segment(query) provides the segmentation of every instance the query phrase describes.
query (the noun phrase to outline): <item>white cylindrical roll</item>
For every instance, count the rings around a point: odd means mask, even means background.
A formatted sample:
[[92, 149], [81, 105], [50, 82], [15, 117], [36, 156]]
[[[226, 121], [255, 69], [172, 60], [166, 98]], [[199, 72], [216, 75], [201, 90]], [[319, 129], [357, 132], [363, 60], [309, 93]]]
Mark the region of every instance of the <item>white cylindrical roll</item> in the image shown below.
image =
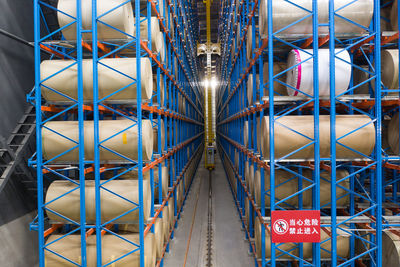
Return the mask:
[[[82, 263], [81, 254], [81, 239], [80, 235], [69, 235], [64, 237], [60, 235], [51, 235], [46, 243], [47, 250], [45, 250], [45, 266], [58, 267], [77, 266], [59, 256], [60, 255], [78, 264]], [[121, 259], [110, 265], [112, 266], [125, 267], [140, 266], [140, 249], [133, 253], [129, 253], [138, 247], [112, 234], [102, 236], [102, 265], [105, 265], [120, 258]], [[156, 260], [156, 253], [155, 238], [153, 233], [148, 233], [144, 240], [144, 249], [145, 267], [151, 267], [155, 266]], [[89, 235], [86, 240], [87, 267], [97, 267], [96, 251], [97, 247], [96, 235]], [[139, 234], [128, 234], [123, 236], [124, 239], [136, 244], [140, 243]]]
[[160, 79], [157, 83], [157, 75], [153, 75], [153, 88], [154, 92], [153, 101], [153, 105], [154, 105], [158, 104], [157, 93], [157, 84], [159, 84], [160, 88], [160, 105], [163, 106], [164, 106], [165, 98], [165, 92], [164, 79], [162, 74], [160, 75]]
[[[290, 52], [288, 59], [287, 69], [292, 68], [287, 74], [286, 79], [286, 83], [292, 87], [287, 86], [288, 95], [293, 96], [304, 96], [303, 92], [312, 96], [314, 95], [313, 76], [313, 58], [309, 55], [313, 53], [312, 48], [304, 51], [295, 49]], [[335, 59], [335, 93], [338, 95], [344, 92], [348, 89], [350, 82], [352, 69], [350, 55], [347, 50], [335, 49], [336, 58]], [[318, 57], [319, 85], [319, 96], [330, 96], [330, 49], [319, 49]], [[293, 87], [300, 91], [297, 91], [291, 88]]]
[[[114, 180], [106, 183], [102, 186], [108, 190], [100, 189], [101, 221], [106, 222], [123, 214], [133, 209], [138, 206], [123, 199], [126, 199], [135, 203], [139, 203], [139, 185], [137, 180]], [[46, 198], [47, 208], [70, 219], [78, 222], [80, 218], [80, 192], [79, 188], [71, 192], [69, 192], [78, 186], [68, 181], [55, 181], [49, 187], [46, 194]], [[96, 218], [95, 193], [95, 183], [93, 180], [85, 181], [85, 198], [86, 220], [89, 224], [95, 222]], [[147, 181], [143, 181], [143, 203], [144, 219], [147, 220], [150, 214], [151, 193], [150, 188], [150, 183]], [[114, 223], [137, 223], [139, 219], [139, 210], [137, 209], [117, 219]], [[57, 222], [66, 222], [68, 221], [50, 211], [47, 214], [50, 220]], [[52, 204], [48, 202], [53, 201]]]
[[168, 204], [166, 204], [163, 209], [162, 211], [163, 229], [164, 236], [164, 240], [166, 243], [169, 239], [170, 226], [169, 211]]
[[[134, 34], [135, 23], [131, 3], [124, 0], [117, 0], [113, 1], [103, 0], [97, 0], [97, 15], [98, 17], [102, 16], [97, 24], [97, 29], [98, 39], [123, 39], [130, 38], [126, 34], [133, 36]], [[76, 40], [77, 35], [75, 18], [77, 17], [77, 9], [76, 5], [77, 1], [73, 0], [59, 0], [57, 8], [58, 10], [57, 15], [60, 28], [64, 27], [71, 23], [73, 24], [62, 30], [62, 32], [66, 40]], [[92, 0], [81, 0], [81, 10], [82, 30], [92, 30]], [[92, 36], [91, 32], [81, 33], [84, 40], [91, 40]], [[107, 15], [101, 16], [106, 13]], [[121, 31], [127, 34], [121, 33]]]
[[[159, 21], [157, 17], [151, 17], [151, 36], [152, 50], [158, 52], [160, 52], [163, 47], [160, 28], [159, 23]], [[148, 22], [146, 17], [141, 17], [140, 30], [140, 39], [143, 40], [147, 40], [149, 39], [148, 34]]]
[[247, 189], [249, 189], [249, 168], [250, 170], [249, 166], [249, 162], [247, 161], [245, 161], [244, 172], [244, 176]]
[[[299, 0], [292, 3], [284, 0], [274, 0], [272, 6], [273, 33], [290, 25], [293, 25], [279, 34], [293, 34], [298, 35], [313, 34], [313, 17], [309, 15], [312, 10], [312, 0]], [[357, 25], [361, 25], [368, 28], [372, 19], [374, 8], [374, 0], [336, 0], [333, 5], [337, 15], [335, 18], [335, 34], [356, 34], [365, 33], [364, 29]], [[260, 4], [259, 16], [260, 34], [265, 37], [268, 33], [268, 0], [262, 0]], [[329, 0], [318, 0], [318, 23], [327, 25], [329, 22]], [[329, 34], [329, 26], [318, 26], [319, 34]], [[304, 19], [307, 15], [308, 17]]]
[[245, 197], [245, 214], [246, 226], [248, 230], [250, 226], [250, 214], [249, 201], [248, 197]]
[[[268, 96], [269, 94], [269, 66], [268, 62], [265, 62], [263, 66], [263, 83], [265, 84], [264, 95]], [[274, 87], [274, 95], [279, 96], [286, 96], [287, 94], [287, 90], [285, 85], [275, 80], [273, 85]], [[281, 62], [274, 62], [273, 69], [273, 76], [277, 75], [282, 72], [286, 69], [286, 64]], [[282, 82], [286, 82], [286, 74], [283, 74], [276, 78]]]
[[[106, 58], [99, 61], [102, 63], [98, 65], [98, 89], [99, 99], [109, 96], [106, 100], [133, 100], [137, 99], [136, 68], [136, 58]], [[42, 84], [41, 90], [42, 95], [46, 100], [54, 102], [61, 101], [72, 101], [64, 95], [76, 100], [78, 99], [78, 68], [74, 60], [46, 60], [42, 62], [40, 67]], [[151, 61], [147, 58], [141, 58], [141, 84], [142, 100], [148, 100], [152, 97], [153, 86]], [[83, 96], [84, 100], [93, 100], [93, 60], [87, 59], [82, 60], [83, 90]], [[55, 92], [47, 88], [48, 87], [58, 92]], [[125, 89], [118, 91], [123, 88]]]
[[[166, 166], [162, 166], [161, 170], [162, 174], [161, 173], [162, 177], [161, 181], [162, 185], [162, 196], [163, 198], [167, 196], [168, 190], [168, 177], [169, 177], [168, 173], [168, 169]], [[155, 199], [158, 199], [159, 195], [158, 184], [160, 180], [159, 177], [159, 168], [157, 167], [158, 168], [154, 168], [154, 180], [155, 184], [154, 195]]]
[[161, 152], [162, 152], [165, 146], [165, 130], [164, 121], [162, 118], [160, 121], [160, 127], [156, 124], [153, 129], [153, 149], [154, 153], [158, 153], [158, 128], [160, 128], [161, 138]]
[[253, 195], [254, 197], [254, 175], [255, 177], [254, 168], [254, 163], [251, 163], [249, 169], [248, 178], [249, 176], [249, 186], [248, 188], [252, 196]]
[[[79, 150], [75, 142], [79, 142], [79, 129], [77, 121], [56, 121], [52, 122], [47, 122], [44, 126], [42, 132], [42, 141], [43, 157], [48, 160], [53, 159], [53, 162], [74, 162], [79, 160]], [[99, 122], [99, 139], [103, 146], [108, 148], [117, 153], [134, 160], [138, 160], [138, 127], [132, 120], [104, 120]], [[150, 120], [142, 120], [142, 135], [147, 137], [142, 139], [143, 160], [151, 160], [153, 149], [153, 132]], [[94, 121], [84, 121], [84, 134], [85, 160], [94, 160]], [[100, 148], [100, 160], [112, 161], [113, 160], [125, 160], [125, 159], [103, 148]], [[75, 147], [76, 148], [61, 156], [59, 155]], [[59, 156], [56, 160], [52, 158]]]
[[[370, 155], [375, 147], [375, 127], [370, 118], [364, 115], [336, 115], [336, 136], [338, 139], [336, 146], [336, 158], [357, 158], [364, 157], [361, 153], [365, 155]], [[306, 115], [304, 116], [285, 116], [276, 121], [280, 123], [275, 123], [275, 157], [280, 158], [309, 144], [314, 137], [314, 119], [312, 115]], [[330, 116], [322, 114], [319, 119], [320, 151], [320, 157], [326, 158], [330, 157]], [[262, 150], [264, 158], [269, 159], [269, 116], [264, 116], [261, 127], [263, 136], [262, 139]], [[295, 153], [287, 158], [296, 159], [310, 159], [314, 158], [314, 145], [309, 146]], [[352, 150], [348, 149], [347, 147], [354, 149]], [[359, 153], [352, 151], [358, 151]]]
[[164, 244], [164, 234], [163, 221], [161, 218], [157, 218], [155, 221], [154, 226], [154, 232], [156, 251], [156, 256], [157, 258], [161, 258]]
[[249, 146], [249, 125], [248, 121], [244, 121], [243, 131], [244, 141], [244, 145], [247, 149]]
[[399, 154], [399, 113], [396, 113], [392, 118], [389, 124], [388, 129], [388, 142], [391, 150], [397, 155]]
[[[284, 199], [294, 194], [299, 191], [299, 178], [294, 176], [293, 174], [283, 170], [275, 170], [275, 193], [276, 201]], [[320, 205], [324, 206], [331, 202], [331, 178], [329, 172], [321, 172], [320, 177]], [[343, 188], [350, 188], [348, 179], [340, 183], [336, 188], [336, 205], [340, 207], [347, 206], [349, 203], [349, 198], [348, 191]], [[258, 206], [261, 206], [261, 180], [260, 171], [257, 171], [254, 180], [255, 199]], [[265, 207], [270, 207], [270, 180], [269, 171], [264, 171], [264, 191], [268, 193], [265, 196]], [[308, 208], [312, 207], [312, 190], [310, 189], [302, 193], [302, 203], [304, 208]], [[299, 207], [299, 194], [285, 201], [286, 205], [283, 203], [279, 205], [291, 207], [289, 206]], [[337, 180], [342, 180], [350, 174], [345, 170], [337, 170]], [[304, 169], [302, 175], [308, 179], [312, 179], [312, 171]], [[312, 184], [308, 181], [303, 179], [302, 181], [303, 185], [302, 188], [308, 187]]]
[[[337, 237], [337, 246], [336, 251], [338, 256], [346, 259], [349, 255], [350, 249], [350, 234], [343, 230], [337, 229], [336, 235]], [[321, 258], [331, 258], [331, 243], [328, 239], [332, 238], [322, 229], [320, 230], [321, 242]], [[262, 229], [260, 221], [258, 217], [255, 220], [255, 241], [257, 256], [259, 259], [261, 256], [261, 233]], [[296, 243], [285, 243], [279, 245], [279, 249], [288, 252], [293, 255], [299, 257], [299, 251], [296, 247]], [[271, 256], [271, 244], [270, 233], [265, 229], [265, 255], [268, 260]], [[312, 243], [303, 243], [303, 259], [308, 259], [312, 258]], [[281, 259], [293, 259], [292, 257], [276, 249], [276, 257], [279, 257]], [[331, 228], [327, 228], [328, 231], [331, 232]]]

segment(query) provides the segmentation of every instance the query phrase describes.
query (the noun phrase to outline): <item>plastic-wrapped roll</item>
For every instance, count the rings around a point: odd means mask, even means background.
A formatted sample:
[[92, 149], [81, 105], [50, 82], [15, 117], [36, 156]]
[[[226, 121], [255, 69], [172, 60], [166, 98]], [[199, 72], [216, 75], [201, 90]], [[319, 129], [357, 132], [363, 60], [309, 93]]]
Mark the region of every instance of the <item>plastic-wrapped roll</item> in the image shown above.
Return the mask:
[[[248, 76], [247, 85], [247, 97], [249, 104], [249, 106], [253, 105], [253, 86], [254, 82], [253, 75], [251, 72]], [[258, 73], [256, 76], [256, 88], [260, 88], [260, 84], [259, 75]], [[260, 100], [259, 99], [259, 94], [256, 93], [256, 101]]]
[[[98, 86], [99, 100], [106, 97], [117, 91], [119, 92], [107, 98], [107, 100], [133, 100], [137, 99], [137, 84], [133, 83], [136, 78], [136, 58], [106, 58], [99, 61], [103, 64], [98, 64]], [[46, 100], [54, 102], [61, 101], [71, 101], [67, 96], [76, 100], [78, 99], [78, 72], [77, 65], [71, 60], [46, 60], [41, 63], [41, 80], [43, 80], [41, 90], [42, 95]], [[153, 86], [151, 61], [147, 58], [141, 58], [141, 84], [142, 100], [148, 100], [152, 97]], [[82, 62], [83, 88], [83, 94], [84, 100], [93, 100], [93, 61], [85, 58]], [[48, 87], [58, 92], [55, 92], [47, 88]], [[118, 91], [123, 88], [125, 89]]]
[[[337, 246], [336, 251], [338, 256], [346, 259], [349, 255], [350, 249], [350, 234], [343, 230], [337, 229], [336, 235], [337, 237]], [[320, 230], [321, 242], [321, 258], [331, 258], [331, 243], [328, 239], [332, 238], [322, 229]], [[258, 217], [255, 220], [255, 241], [257, 256], [259, 259], [261, 256], [261, 235], [262, 227]], [[299, 251], [296, 247], [296, 243], [286, 243], [278, 245], [280, 250], [286, 251], [295, 256], [299, 257]], [[271, 244], [270, 233], [265, 229], [265, 254], [266, 258], [271, 258]], [[308, 259], [312, 258], [312, 243], [303, 243], [303, 259]], [[276, 257], [279, 257], [281, 259], [294, 259], [289, 256], [278, 250], [276, 250]], [[331, 232], [331, 228], [327, 228], [328, 231]]]
[[249, 146], [249, 125], [248, 121], [244, 121], [243, 133], [244, 139], [244, 145], [247, 149]]
[[[313, 53], [312, 48], [304, 51], [295, 49], [289, 53], [287, 68], [292, 68], [287, 74], [286, 79], [286, 83], [292, 87], [287, 86], [288, 95], [293, 96], [298, 96], [296, 95], [304, 96], [304, 93], [313, 96], [314, 92], [313, 82], [313, 58], [309, 55]], [[335, 59], [335, 80], [336, 96], [344, 92], [348, 89], [350, 83], [352, 66], [350, 56], [347, 50], [335, 49], [336, 58]], [[319, 83], [319, 96], [330, 96], [330, 53], [329, 49], [319, 49], [318, 57]], [[293, 87], [300, 91], [297, 91], [291, 88]]]
[[165, 131], [164, 120], [162, 119], [161, 118], [160, 123], [160, 127], [158, 127], [157, 123], [153, 129], [153, 149], [154, 153], [158, 153], [158, 128], [160, 128], [161, 136], [161, 152], [162, 152], [165, 146]]
[[392, 118], [389, 124], [388, 129], [388, 142], [390, 147], [393, 152], [397, 155], [399, 154], [399, 113], [396, 113]]
[[[253, 57], [253, 38], [252, 29], [252, 25], [249, 25], [247, 33], [246, 45], [247, 47], [247, 59], [248, 61], [252, 59]], [[259, 47], [259, 37], [258, 39], [256, 35], [255, 42], [255, 49], [258, 49]]]
[[168, 207], [169, 223], [171, 231], [175, 226], [175, 209], [174, 198], [175, 197], [171, 196], [168, 202]]
[[[357, 68], [353, 68], [353, 87], [354, 87], [366, 81], [370, 78], [368, 71], [367, 73], [368, 67], [369, 66], [360, 66], [364, 71]], [[354, 90], [354, 94], [369, 94], [369, 85], [374, 83], [374, 80], [371, 81], [366, 83], [365, 83], [358, 87]]]
[[[125, 34], [134, 35], [135, 23], [131, 3], [124, 0], [108, 1], [110, 0], [97, 0], [97, 15], [100, 16], [103, 14], [108, 13], [106, 15], [102, 16], [97, 24], [97, 29], [98, 39], [122, 39], [131, 38]], [[57, 8], [58, 10], [57, 15], [60, 28], [64, 27], [71, 23], [71, 25], [64, 29], [63, 28], [62, 32], [66, 40], [76, 40], [77, 35], [76, 30], [76, 23], [73, 23], [77, 15], [76, 0], [59, 0]], [[81, 0], [82, 20], [82, 30], [92, 30], [92, 0]], [[82, 33], [83, 39], [87, 40], [92, 38], [91, 32]], [[124, 34], [118, 31], [126, 33]]]
[[[268, 96], [269, 94], [269, 83], [268, 85], [269, 77], [269, 66], [268, 62], [265, 62], [263, 66], [263, 81], [265, 85], [264, 94]], [[286, 86], [275, 80], [274, 85], [274, 95], [281, 96], [285, 96], [287, 95], [287, 91]], [[286, 64], [281, 62], [274, 62], [273, 69], [273, 74], [276, 75], [282, 72], [286, 69]], [[283, 74], [276, 78], [281, 81], [286, 82], [286, 74]]]
[[[76, 143], [79, 139], [79, 132], [78, 121], [54, 121], [52, 122], [47, 122], [42, 132], [42, 143], [43, 155], [45, 159], [49, 160], [59, 156], [51, 162], [73, 162], [79, 160], [79, 150]], [[138, 160], [138, 125], [133, 126], [134, 122], [130, 120], [104, 120], [99, 122], [99, 138], [100, 142], [107, 139], [102, 145], [124, 156], [134, 160]], [[152, 125], [150, 120], [142, 120], [142, 135], [147, 137], [142, 139], [143, 160], [151, 160], [153, 149], [153, 134]], [[84, 121], [84, 128], [85, 160], [94, 160], [94, 125], [93, 121]], [[114, 153], [100, 147], [100, 160], [125, 160]], [[61, 156], [59, 155], [75, 147], [76, 148]]]
[[397, 234], [393, 233], [389, 230], [390, 231], [384, 231], [382, 236], [383, 250], [382, 248], [383, 254], [383, 259], [382, 266], [400, 266], [400, 238]]
[[[365, 157], [359, 153], [366, 155], [370, 155], [375, 147], [375, 127], [370, 118], [364, 115], [336, 115], [336, 136], [341, 139], [336, 143], [336, 157], [340, 159], [343, 158], [356, 158]], [[275, 158], [280, 158], [309, 144], [314, 137], [314, 120], [312, 115], [307, 115], [303, 116], [286, 116], [279, 119], [275, 125]], [[320, 157], [326, 158], [330, 157], [330, 116], [326, 115], [320, 115], [319, 120], [320, 150]], [[269, 117], [265, 116], [262, 121], [262, 150], [264, 158], [269, 159]], [[312, 159], [314, 156], [314, 146], [311, 145], [287, 157], [293, 159]], [[358, 153], [354, 152], [353, 150], [360, 152]], [[349, 147], [354, 150], [346, 148]]]
[[394, 0], [392, 7], [390, 19], [392, 28], [392, 30], [397, 31], [398, 31], [398, 0]]
[[157, 83], [160, 85], [160, 105], [163, 106], [164, 106], [165, 98], [165, 91], [164, 80], [163, 75], [160, 75], [160, 80], [158, 83], [157, 80], [157, 75], [153, 75], [153, 88], [154, 92], [153, 101], [153, 105], [158, 105], [157, 92]]
[[[59, 256], [60, 255], [78, 264], [81, 264], [81, 246], [80, 235], [70, 235], [64, 237], [60, 235], [51, 235], [46, 243], [47, 250], [45, 250], [45, 265], [50, 267], [63, 267], [76, 266], [76, 265]], [[102, 265], [105, 265], [121, 257], [123, 258], [110, 265], [112, 266], [125, 267], [140, 267], [140, 251], [138, 250], [133, 253], [129, 253], [133, 250], [137, 248], [137, 247], [119, 237], [112, 235], [104, 235], [102, 238]], [[156, 255], [155, 238], [153, 233], [148, 233], [144, 239], [145, 267], [151, 267], [155, 266], [156, 260]], [[96, 250], [96, 235], [89, 235], [86, 240], [87, 267], [97, 267]], [[122, 237], [137, 245], [139, 242], [139, 234], [127, 234]]]
[[[299, 191], [299, 178], [284, 170], [275, 170], [275, 195], [276, 201], [284, 199], [294, 194]], [[331, 200], [331, 183], [330, 185], [331, 178], [329, 172], [320, 172], [320, 205], [325, 207], [330, 206]], [[347, 180], [340, 183], [336, 188], [336, 205], [341, 207], [349, 205], [349, 200], [348, 191], [343, 188], [349, 189], [349, 181]], [[261, 180], [260, 171], [256, 171], [254, 182], [255, 199], [258, 206], [261, 206]], [[270, 180], [269, 171], [264, 171], [264, 186], [266, 194], [265, 197], [265, 205], [266, 207], [270, 206]], [[302, 193], [303, 207], [307, 208], [312, 207], [312, 190], [307, 190]], [[299, 195], [298, 195], [285, 201], [286, 205], [282, 202], [281, 206], [291, 206], [298, 207], [299, 203]], [[343, 179], [350, 174], [345, 170], [337, 169], [337, 180]], [[304, 169], [302, 175], [308, 179], [312, 179], [312, 171]], [[308, 181], [303, 179], [302, 181], [303, 185], [302, 188], [306, 188], [312, 184]]]
[[[106, 222], [123, 214], [131, 210], [137, 206], [123, 199], [124, 198], [136, 203], [139, 203], [139, 185], [137, 180], [114, 180], [106, 183], [102, 186], [108, 190], [100, 189], [101, 221]], [[79, 221], [80, 217], [80, 192], [76, 185], [68, 181], [55, 181], [49, 187], [46, 194], [46, 202], [49, 209], [56, 212], [61, 215], [75, 221]], [[95, 222], [96, 217], [95, 194], [95, 183], [92, 179], [85, 182], [85, 196], [86, 222]], [[144, 219], [147, 220], [150, 214], [151, 192], [149, 181], [143, 181], [143, 203]], [[125, 223], [138, 222], [139, 218], [139, 210], [137, 209], [117, 219], [114, 223]], [[47, 214], [50, 220], [57, 222], [66, 222], [68, 221], [52, 212], [48, 211]], [[53, 201], [52, 204], [48, 202]]]
[[[292, 3], [284, 0], [274, 0], [272, 7], [273, 33], [290, 25], [293, 25], [279, 34], [294, 34], [298, 35], [313, 34], [312, 17], [309, 12], [312, 11], [312, 0], [299, 0]], [[374, 0], [338, 0], [334, 2], [334, 9], [337, 10], [335, 18], [335, 34], [364, 33], [364, 29], [357, 25], [361, 25], [368, 28], [372, 19], [374, 8]], [[268, 34], [268, 15], [267, 6], [268, 0], [262, 0], [260, 4], [259, 17], [260, 32], [263, 37]], [[320, 0], [318, 3], [318, 24], [329, 24], [329, 0]], [[320, 34], [329, 34], [329, 27], [326, 26], [318, 28]], [[304, 19], [307, 15], [308, 17]]]

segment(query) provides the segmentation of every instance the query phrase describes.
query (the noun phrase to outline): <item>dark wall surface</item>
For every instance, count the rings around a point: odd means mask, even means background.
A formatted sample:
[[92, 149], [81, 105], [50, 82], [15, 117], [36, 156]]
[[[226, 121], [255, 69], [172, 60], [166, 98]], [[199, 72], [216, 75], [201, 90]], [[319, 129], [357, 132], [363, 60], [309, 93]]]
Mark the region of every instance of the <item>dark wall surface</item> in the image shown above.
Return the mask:
[[[0, 204], [2, 207], [0, 210], [0, 246], [7, 249], [0, 250], [0, 266], [20, 267], [34, 266], [37, 261], [38, 252], [37, 247], [37, 234], [29, 231], [29, 223], [33, 218], [36, 205], [29, 193], [20, 181], [11, 178], [0, 193]], [[7, 139], [23, 115], [25, 110], [29, 106], [26, 102], [26, 94], [31, 91], [34, 85], [34, 51], [32, 47], [27, 46], [5, 36], [0, 34], [0, 114], [2, 115], [0, 121], [0, 136]], [[0, 29], [8, 32], [30, 42], [34, 41], [33, 34], [33, 0], [0, 0]]]

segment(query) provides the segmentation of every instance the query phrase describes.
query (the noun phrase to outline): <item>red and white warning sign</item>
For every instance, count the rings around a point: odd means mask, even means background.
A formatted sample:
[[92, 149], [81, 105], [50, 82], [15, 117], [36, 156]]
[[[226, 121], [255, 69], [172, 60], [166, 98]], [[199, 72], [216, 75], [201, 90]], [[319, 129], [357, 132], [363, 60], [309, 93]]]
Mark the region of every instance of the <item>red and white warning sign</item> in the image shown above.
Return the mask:
[[271, 216], [271, 225], [272, 243], [286, 243], [290, 242], [299, 243], [316, 243], [320, 242], [320, 210], [292, 210], [290, 211], [272, 211]]

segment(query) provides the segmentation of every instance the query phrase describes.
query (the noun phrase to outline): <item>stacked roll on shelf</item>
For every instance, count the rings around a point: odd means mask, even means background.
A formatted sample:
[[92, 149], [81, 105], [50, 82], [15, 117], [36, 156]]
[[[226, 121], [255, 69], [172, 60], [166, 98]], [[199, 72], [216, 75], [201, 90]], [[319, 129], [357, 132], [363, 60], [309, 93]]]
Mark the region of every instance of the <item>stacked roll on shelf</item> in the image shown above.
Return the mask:
[[[393, 33], [381, 31], [381, 5], [385, 17], [390, 9], [397, 16], [397, 1], [360, 0], [286, 1], [263, 0], [257, 1], [243, 0], [232, 8], [229, 1], [222, 1], [221, 26], [219, 32], [223, 55], [218, 65], [223, 83], [219, 88], [217, 112], [217, 144], [234, 197], [256, 266], [383, 266], [382, 249], [382, 229], [398, 233], [399, 221], [391, 224], [383, 220], [385, 214], [399, 214], [393, 208], [399, 204], [398, 167], [398, 96], [398, 29]], [[321, 242], [313, 245], [308, 243], [272, 243], [270, 219], [272, 210], [311, 210], [319, 210], [323, 223], [320, 230]], [[393, 153], [387, 155], [382, 133], [384, 118], [387, 122], [388, 144], [397, 148]]]
[[[177, 0], [140, 1], [62, 0], [52, 3], [35, 0], [35, 59], [36, 77], [34, 98], [28, 98], [36, 106], [37, 142], [37, 151], [30, 163], [37, 169], [38, 191], [38, 217], [30, 226], [39, 232], [39, 266], [96, 266], [100, 265], [121, 266], [161, 266], [166, 253], [191, 183], [199, 163], [202, 151], [203, 129], [201, 109], [196, 106], [200, 84], [197, 75], [197, 70], [193, 64], [195, 55], [188, 50], [181, 35], [174, 32], [186, 21], [185, 10], [177, 7]], [[52, 32], [44, 32], [51, 18], [40, 12], [45, 5], [57, 17], [60, 28]], [[43, 58], [40, 52], [42, 46], [53, 52], [51, 58]], [[197, 43], [191, 28], [185, 37], [188, 42]]]

